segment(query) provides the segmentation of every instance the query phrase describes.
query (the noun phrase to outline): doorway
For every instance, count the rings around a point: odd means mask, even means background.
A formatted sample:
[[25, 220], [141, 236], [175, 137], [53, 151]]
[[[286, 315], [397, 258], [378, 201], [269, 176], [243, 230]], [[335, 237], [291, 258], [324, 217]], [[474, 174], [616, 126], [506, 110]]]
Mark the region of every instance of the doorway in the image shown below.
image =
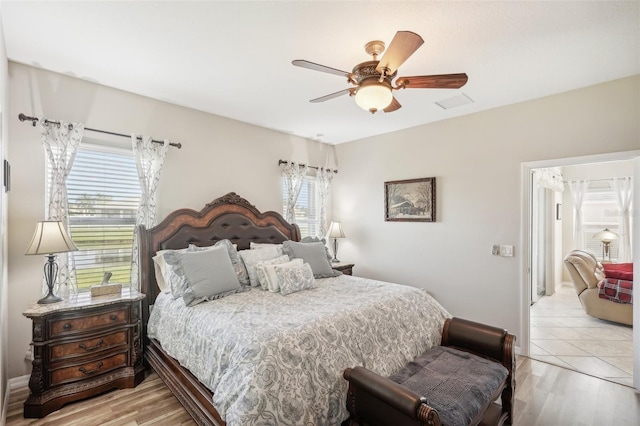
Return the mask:
[[[587, 355], [598, 355], [592, 348], [606, 347], [608, 343], [585, 342], [584, 336], [588, 335], [590, 340], [596, 340], [594, 336], [602, 336], [606, 339], [612, 339], [617, 331], [611, 331], [606, 327], [613, 325], [614, 330], [618, 325], [591, 318], [585, 314], [569, 278], [562, 276], [563, 269], [562, 260], [569, 244], [562, 242], [568, 238], [566, 230], [558, 229], [558, 223], [564, 218], [570, 218], [572, 213], [570, 199], [552, 191], [541, 189], [536, 185], [535, 174], [537, 169], [553, 167], [572, 166], [626, 161], [632, 176], [640, 176], [640, 159], [636, 159], [640, 152], [634, 151], [575, 158], [552, 160], [523, 164], [524, 219], [523, 224], [523, 323], [521, 350], [523, 355], [534, 357], [548, 357], [544, 361], [571, 361], [561, 366], [583, 372], [610, 380], [607, 374], [588, 369]], [[614, 365], [617, 359], [605, 355], [599, 360], [600, 366], [611, 365], [612, 371], [621, 366], [628, 372], [627, 377], [617, 381], [630, 386], [634, 385], [632, 374], [634, 364], [639, 366], [638, 349], [633, 347], [633, 341], [638, 342], [638, 331], [629, 328], [621, 330], [615, 339], [622, 340], [627, 337], [630, 354], [623, 365]], [[635, 241], [639, 240], [637, 226], [633, 226]], [[538, 344], [541, 340], [545, 341], [542, 349]], [[633, 180], [638, 194], [637, 179]], [[566, 307], [561, 307], [562, 302], [567, 302]], [[635, 261], [639, 258], [636, 248]], [[609, 346], [619, 345], [619, 341]], [[636, 379], [636, 389], [640, 380]]]

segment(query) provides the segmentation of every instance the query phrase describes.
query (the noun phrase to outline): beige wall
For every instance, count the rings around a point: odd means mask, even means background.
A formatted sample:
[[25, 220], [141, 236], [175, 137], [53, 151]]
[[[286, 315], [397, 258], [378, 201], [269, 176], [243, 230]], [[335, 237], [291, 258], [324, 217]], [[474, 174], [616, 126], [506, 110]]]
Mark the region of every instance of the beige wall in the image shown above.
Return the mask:
[[[7, 384], [8, 378], [8, 312], [7, 269], [7, 256], [5, 255], [7, 247], [7, 225], [6, 220], [7, 198], [1, 183], [0, 184], [0, 305], [0, 424], [3, 424], [6, 415], [4, 403], [8, 388]], [[8, 68], [1, 17], [0, 15], [0, 163], [7, 157], [8, 123]], [[2, 171], [2, 163], [0, 169]]]
[[124, 92], [74, 78], [14, 63], [9, 63], [10, 107], [10, 147], [12, 154], [13, 187], [9, 199], [9, 297], [11, 301], [9, 312], [9, 377], [15, 377], [29, 373], [30, 365], [23, 360], [30, 341], [30, 322], [20, 314], [30, 302], [39, 298], [43, 259], [23, 255], [38, 220], [42, 220], [44, 215], [44, 157], [38, 128], [17, 120], [18, 113], [82, 122], [89, 127], [125, 133], [136, 132], [183, 143], [183, 149], [169, 149], [159, 189], [159, 218], [178, 208], [188, 207], [199, 210], [208, 202], [230, 191], [236, 192], [256, 205], [257, 209], [282, 211], [281, 170], [277, 164], [279, 159], [299, 161], [314, 165], [335, 166], [332, 146], [283, 134], [278, 132]]
[[[640, 75], [582, 89], [336, 146], [342, 178], [333, 185], [334, 219], [342, 221], [347, 238], [340, 242], [341, 260], [357, 263], [353, 274], [421, 287], [430, 292], [454, 315], [507, 328], [518, 335], [522, 335], [521, 302], [525, 288], [520, 278], [526, 266], [521, 256], [521, 230], [523, 226], [522, 163], [534, 161], [640, 149]], [[437, 223], [384, 222], [383, 182], [432, 176], [437, 178]], [[499, 257], [491, 254], [492, 244], [515, 245], [515, 258]]]

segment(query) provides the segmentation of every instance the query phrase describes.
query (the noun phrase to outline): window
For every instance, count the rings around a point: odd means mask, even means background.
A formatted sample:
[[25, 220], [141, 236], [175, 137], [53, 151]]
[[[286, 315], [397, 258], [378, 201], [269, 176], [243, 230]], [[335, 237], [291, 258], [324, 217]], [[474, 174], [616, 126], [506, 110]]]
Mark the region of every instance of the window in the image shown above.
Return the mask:
[[[597, 233], [607, 228], [611, 231], [620, 235], [618, 219], [619, 214], [613, 190], [610, 187], [608, 182], [598, 181], [592, 181], [584, 197], [582, 210], [584, 239], [586, 250], [595, 254], [598, 258], [602, 260], [603, 250], [603, 246], [601, 241], [592, 237]], [[610, 245], [610, 257], [613, 262], [618, 258], [619, 240], [614, 240]]]
[[[315, 176], [306, 176], [303, 183], [296, 203], [295, 212], [295, 223], [299, 226], [302, 237], [310, 236], [312, 237], [319, 236], [321, 228], [320, 207], [320, 203], [319, 196], [316, 190], [317, 180]], [[283, 198], [283, 212], [286, 217], [286, 202], [288, 195], [286, 184], [284, 179], [282, 180]]]
[[69, 208], [70, 235], [80, 250], [74, 253], [78, 291], [86, 290], [91, 286], [100, 283], [105, 272], [112, 272], [111, 282], [130, 283], [132, 246], [137, 212], [141, 194], [135, 161], [132, 150], [110, 148], [102, 146], [87, 144], [83, 141], [78, 150], [70, 173], [67, 180], [67, 188]]

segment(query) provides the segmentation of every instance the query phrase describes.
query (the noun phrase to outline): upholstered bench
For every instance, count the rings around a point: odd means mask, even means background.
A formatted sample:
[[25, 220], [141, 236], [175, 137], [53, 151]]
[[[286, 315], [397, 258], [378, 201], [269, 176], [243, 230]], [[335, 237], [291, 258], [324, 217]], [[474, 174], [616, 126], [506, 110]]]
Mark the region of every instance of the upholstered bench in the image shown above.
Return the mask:
[[[443, 328], [442, 344], [428, 351], [387, 379], [361, 367], [350, 368], [344, 371], [344, 378], [349, 381], [347, 407], [350, 414], [349, 425], [378, 425], [401, 426], [407, 425], [452, 426], [496, 425], [511, 424], [513, 417], [513, 397], [515, 389], [515, 356], [513, 348], [516, 337], [505, 330], [458, 318], [447, 319]], [[495, 402], [501, 396], [501, 404]]]

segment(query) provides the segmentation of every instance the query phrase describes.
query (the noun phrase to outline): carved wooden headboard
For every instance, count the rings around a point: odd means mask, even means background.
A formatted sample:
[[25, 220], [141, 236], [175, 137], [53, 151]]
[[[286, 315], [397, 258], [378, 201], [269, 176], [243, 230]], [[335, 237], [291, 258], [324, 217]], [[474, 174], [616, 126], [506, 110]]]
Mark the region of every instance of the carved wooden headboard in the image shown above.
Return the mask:
[[201, 246], [210, 246], [223, 239], [227, 239], [236, 244], [239, 250], [249, 248], [251, 242], [264, 243], [280, 243], [286, 240], [300, 241], [300, 231], [297, 225], [288, 223], [279, 213], [272, 211], [262, 213], [246, 200], [235, 193], [231, 192], [209, 203], [200, 212], [189, 209], [182, 209], [172, 212], [159, 224], [149, 229], [140, 225], [139, 234], [140, 291], [146, 294], [146, 300], [143, 304], [143, 322], [146, 328], [149, 312], [149, 305], [153, 304], [160, 290], [157, 285], [152, 257], [160, 250], [186, 248], [190, 244]]

